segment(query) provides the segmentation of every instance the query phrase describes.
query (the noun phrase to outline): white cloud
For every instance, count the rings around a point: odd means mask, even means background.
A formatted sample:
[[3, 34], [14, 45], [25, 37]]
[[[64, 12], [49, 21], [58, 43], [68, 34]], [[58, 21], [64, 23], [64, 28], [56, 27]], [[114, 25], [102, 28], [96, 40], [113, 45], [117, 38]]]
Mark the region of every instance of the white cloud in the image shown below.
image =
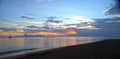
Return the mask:
[[86, 25], [88, 26], [81, 26], [76, 28], [79, 29], [84, 29], [95, 30], [100, 28], [95, 28], [97, 27], [90, 25]]
[[117, 15], [117, 17], [120, 17], [120, 15]]
[[19, 21], [21, 22], [33, 24], [40, 24], [41, 25], [45, 23], [43, 22], [30, 20], [26, 20], [28, 21]]
[[55, 29], [53, 28], [57, 29], [60, 29], [62, 25], [63, 26], [65, 24], [62, 23], [47, 23], [47, 24], [49, 27]]
[[48, 23], [51, 25], [56, 26], [60, 26], [64, 24], [62, 23]]
[[68, 26], [62, 25], [61, 28], [65, 29], [69, 28], [82, 29], [94, 30], [101, 29], [99, 28], [94, 27], [96, 26], [88, 25], [82, 26], [72, 25]]
[[64, 18], [71, 20], [76, 20], [78, 23], [78, 21], [81, 22], [94, 22], [94, 20], [83, 16], [79, 16], [73, 15], [72, 16], [68, 16]]
[[20, 25], [15, 28], [20, 29], [24, 29], [26, 27], [21, 25], [20, 27]]
[[72, 25], [68, 26], [63, 25], [59, 27], [63, 29], [72, 28], [76, 28], [77, 26], [76, 25]]

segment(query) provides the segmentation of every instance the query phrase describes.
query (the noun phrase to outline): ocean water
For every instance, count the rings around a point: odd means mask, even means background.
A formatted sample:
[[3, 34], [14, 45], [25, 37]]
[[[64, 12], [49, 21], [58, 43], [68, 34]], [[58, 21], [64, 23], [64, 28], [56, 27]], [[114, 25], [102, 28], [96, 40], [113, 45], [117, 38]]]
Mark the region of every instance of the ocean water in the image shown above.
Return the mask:
[[110, 39], [106, 37], [16, 37], [14, 38], [0, 38], [0, 54], [2, 54], [8, 52], [15, 51], [26, 50], [38, 48], [39, 49], [48, 49], [51, 48], [49, 49], [55, 48], [69, 46], [83, 44], [94, 42], [99, 41], [106, 39]]

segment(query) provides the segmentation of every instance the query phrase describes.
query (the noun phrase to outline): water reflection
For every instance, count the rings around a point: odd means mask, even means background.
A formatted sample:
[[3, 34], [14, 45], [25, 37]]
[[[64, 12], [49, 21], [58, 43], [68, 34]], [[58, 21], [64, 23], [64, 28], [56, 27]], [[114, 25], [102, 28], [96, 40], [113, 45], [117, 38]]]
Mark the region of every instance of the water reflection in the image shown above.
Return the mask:
[[80, 37], [79, 39], [78, 37], [77, 43], [79, 44], [83, 44], [92, 42], [99, 41], [95, 38], [91, 37]]
[[24, 37], [26, 38], [21, 37], [19, 38], [11, 38], [13, 39], [5, 38], [0, 38], [0, 52], [11, 51], [24, 49], [39, 48], [53, 48], [67, 46], [75, 45], [80, 44], [88, 43], [92, 42], [97, 41], [95, 38], [91, 37]]
[[1, 38], [0, 41], [0, 52], [2, 52], [12, 50], [16, 50], [24, 46], [24, 38], [18, 38], [20, 39], [14, 38], [11, 39], [7, 38]]

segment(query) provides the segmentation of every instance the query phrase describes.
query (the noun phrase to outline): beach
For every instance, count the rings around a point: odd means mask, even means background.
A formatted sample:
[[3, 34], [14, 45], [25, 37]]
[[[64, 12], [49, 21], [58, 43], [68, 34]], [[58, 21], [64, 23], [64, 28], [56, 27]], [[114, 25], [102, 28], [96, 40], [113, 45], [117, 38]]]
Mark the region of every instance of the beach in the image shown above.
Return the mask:
[[33, 53], [20, 56], [15, 57], [11, 57], [5, 58], [3, 59], [120, 59], [120, 39], [111, 39], [109, 40], [105, 40], [96, 42], [90, 43], [79, 45], [70, 46], [66, 47], [59, 48], [47, 50]]
[[120, 0], [0, 0], [0, 51], [0, 59], [120, 59]]

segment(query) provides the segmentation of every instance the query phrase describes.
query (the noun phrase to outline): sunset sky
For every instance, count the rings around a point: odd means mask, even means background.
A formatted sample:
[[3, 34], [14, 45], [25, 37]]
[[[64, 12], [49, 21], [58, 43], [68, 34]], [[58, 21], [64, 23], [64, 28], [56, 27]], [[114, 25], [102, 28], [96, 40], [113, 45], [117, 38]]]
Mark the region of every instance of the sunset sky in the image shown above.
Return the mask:
[[[70, 36], [68, 35], [74, 36], [72, 35], [81, 36], [120, 36], [120, 27], [119, 29], [120, 23], [120, 13], [116, 12], [119, 14], [114, 13], [116, 10], [116, 5], [115, 1], [111, 0], [0, 0], [0, 36], [19, 36], [30, 35], [37, 36], [35, 35], [50, 36]], [[111, 9], [112, 8], [114, 9]]]

